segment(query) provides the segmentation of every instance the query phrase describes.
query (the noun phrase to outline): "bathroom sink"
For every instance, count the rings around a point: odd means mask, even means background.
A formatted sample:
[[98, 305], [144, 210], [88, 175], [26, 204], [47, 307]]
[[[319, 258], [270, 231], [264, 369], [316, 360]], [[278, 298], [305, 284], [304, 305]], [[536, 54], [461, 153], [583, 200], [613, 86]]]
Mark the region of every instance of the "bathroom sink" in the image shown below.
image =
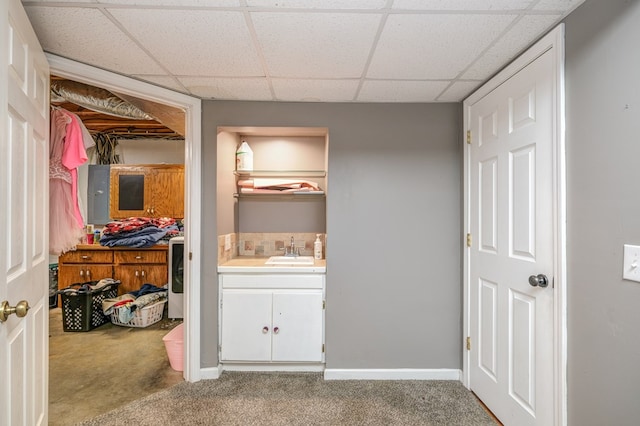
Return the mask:
[[267, 260], [265, 264], [270, 265], [314, 265], [314, 260], [313, 256], [272, 256]]

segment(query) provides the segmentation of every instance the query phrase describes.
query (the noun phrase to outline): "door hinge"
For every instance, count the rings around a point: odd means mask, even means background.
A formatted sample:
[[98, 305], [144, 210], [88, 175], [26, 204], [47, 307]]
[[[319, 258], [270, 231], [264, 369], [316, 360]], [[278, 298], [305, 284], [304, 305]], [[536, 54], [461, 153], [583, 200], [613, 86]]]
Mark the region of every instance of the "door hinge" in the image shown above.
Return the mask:
[[471, 144], [472, 142], [471, 130], [467, 130], [467, 144]]
[[472, 235], [471, 233], [467, 233], [466, 238], [466, 243], [467, 247], [472, 247]]
[[322, 308], [323, 310], [326, 309], [326, 302], [324, 299], [322, 303]]
[[466, 339], [466, 348], [469, 352], [471, 349], [471, 337], [468, 336]]
[[192, 252], [189, 252], [188, 260], [189, 259], [191, 262], [192, 258]]
[[322, 353], [326, 352], [325, 351], [325, 344], [322, 344]]

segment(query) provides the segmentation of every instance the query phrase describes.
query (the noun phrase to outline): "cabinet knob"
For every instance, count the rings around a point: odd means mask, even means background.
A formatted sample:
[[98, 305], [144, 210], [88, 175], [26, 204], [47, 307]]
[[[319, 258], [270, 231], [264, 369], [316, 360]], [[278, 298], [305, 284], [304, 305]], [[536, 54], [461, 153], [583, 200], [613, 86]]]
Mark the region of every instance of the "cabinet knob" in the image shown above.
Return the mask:
[[138, 277], [139, 276], [139, 272], [137, 269], [135, 272], [135, 276]]
[[85, 271], [81, 270], [80, 269], [79, 274], [82, 278], [84, 276], [84, 272]]
[[139, 255], [134, 257], [136, 258], [134, 259], [138, 260], [142, 259], [142, 256]]
[[89, 278], [91, 274], [90, 272], [91, 271], [87, 269], [86, 272], [87, 277]]
[[269, 329], [266, 325], [264, 328], [263, 326], [262, 333], [264, 334], [268, 333]]
[[86, 255], [82, 255], [81, 258], [84, 260], [90, 259], [90, 256]]
[[151, 214], [154, 214], [154, 209], [152, 206], [151, 210]]
[[141, 272], [141, 276], [144, 277], [145, 276], [145, 272], [143, 269]]
[[273, 331], [274, 334], [278, 334], [279, 332], [279, 327], [275, 327], [274, 326]]

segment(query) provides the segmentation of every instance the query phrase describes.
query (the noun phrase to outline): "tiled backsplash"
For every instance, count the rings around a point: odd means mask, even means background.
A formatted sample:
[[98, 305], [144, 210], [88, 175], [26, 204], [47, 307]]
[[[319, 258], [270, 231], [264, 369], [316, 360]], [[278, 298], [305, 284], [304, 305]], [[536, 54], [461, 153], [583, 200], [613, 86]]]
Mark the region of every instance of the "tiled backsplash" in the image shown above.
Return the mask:
[[[224, 251], [224, 245], [225, 235], [218, 236], [219, 254], [219, 263], [223, 263], [236, 256], [267, 256], [283, 255], [285, 247], [290, 247], [292, 236], [294, 240], [295, 247], [300, 249], [300, 255], [313, 256], [313, 245], [316, 238], [316, 233], [242, 233], [238, 234], [231, 234], [231, 249]], [[320, 238], [323, 244], [323, 257], [324, 259], [325, 241], [325, 234], [321, 234]]]

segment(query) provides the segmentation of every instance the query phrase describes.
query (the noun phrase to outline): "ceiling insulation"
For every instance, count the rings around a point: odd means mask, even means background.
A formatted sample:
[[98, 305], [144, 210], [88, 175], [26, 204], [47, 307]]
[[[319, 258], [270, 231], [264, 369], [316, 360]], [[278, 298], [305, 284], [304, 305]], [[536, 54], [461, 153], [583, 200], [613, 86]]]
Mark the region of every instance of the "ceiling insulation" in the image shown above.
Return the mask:
[[172, 107], [113, 92], [85, 84], [52, 76], [51, 83], [51, 103], [62, 107], [78, 115], [89, 131], [95, 133], [105, 133], [115, 135], [121, 138], [183, 138], [185, 134], [184, 129], [185, 114], [182, 110]]

